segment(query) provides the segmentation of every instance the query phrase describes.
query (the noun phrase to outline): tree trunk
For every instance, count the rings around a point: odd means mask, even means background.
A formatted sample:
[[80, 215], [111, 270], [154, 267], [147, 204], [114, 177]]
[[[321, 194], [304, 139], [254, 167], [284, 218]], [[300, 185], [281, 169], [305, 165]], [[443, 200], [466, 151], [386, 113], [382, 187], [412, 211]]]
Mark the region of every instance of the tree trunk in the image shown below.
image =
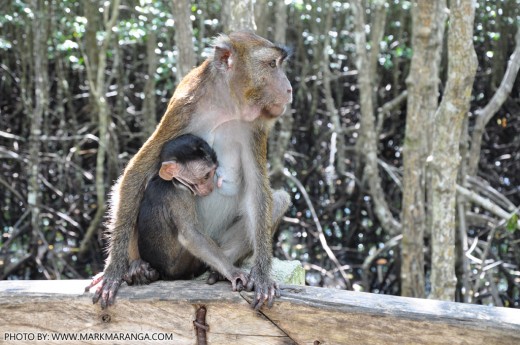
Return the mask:
[[268, 39], [271, 37], [268, 37], [270, 23], [272, 23], [273, 14], [271, 10], [274, 6], [275, 26], [275, 31], [278, 26], [279, 19], [284, 18], [287, 22], [287, 15], [285, 14], [286, 6], [284, 1], [280, 1], [276, 2], [273, 6], [268, 6], [269, 0], [256, 0], [255, 3], [254, 10], [256, 27], [256, 33], [261, 36]]
[[220, 17], [221, 29], [225, 34], [229, 33], [229, 30], [231, 18], [231, 5], [230, 0], [223, 0], [221, 3], [221, 10]]
[[[152, 25], [149, 25], [149, 30], [147, 34], [147, 40], [146, 45], [148, 66], [147, 73], [147, 78], [144, 89], [145, 97], [143, 107], [144, 129], [144, 133], [143, 137], [146, 138], [152, 134], [157, 124], [155, 92], [156, 92], [155, 74], [157, 67], [157, 59], [155, 51], [157, 47], [157, 36], [155, 30], [153, 30]], [[150, 13], [149, 18], [150, 24], [152, 21], [152, 16]]]
[[281, 44], [286, 44], [287, 19], [288, 21], [287, 8], [284, 1], [279, 1], [275, 3], [275, 7], [274, 11], [276, 16], [275, 17], [274, 40], [274, 42]]
[[432, 171], [432, 271], [431, 279], [432, 289], [430, 298], [446, 300], [454, 300], [456, 280], [455, 273], [455, 210], [456, 180], [460, 162], [459, 145], [464, 118], [468, 115], [471, 92], [477, 64], [477, 60], [473, 45], [473, 25], [475, 10], [473, 0], [451, 0], [450, 5], [450, 11], [448, 35], [448, 77], [445, 94], [435, 116], [435, 123], [431, 163]]
[[[283, 176], [284, 162], [284, 155], [288, 148], [291, 137], [292, 136], [293, 118], [291, 107], [288, 105], [285, 113], [278, 119], [276, 124], [277, 130], [272, 130], [270, 133], [269, 148], [269, 160], [271, 168], [271, 183], [274, 189], [281, 188], [284, 175]], [[286, 43], [287, 17], [287, 8], [284, 1], [278, 1], [275, 5], [276, 21], [275, 19], [274, 38], [275, 42], [282, 45]]]
[[324, 8], [326, 12], [326, 17], [323, 30], [326, 34], [324, 40], [322, 52], [321, 67], [323, 82], [323, 94], [328, 115], [329, 115], [331, 124], [331, 139], [329, 160], [329, 164], [325, 170], [329, 196], [332, 202], [334, 201], [336, 182], [338, 176], [337, 171], [343, 176], [346, 170], [344, 161], [345, 159], [345, 144], [344, 135], [342, 129], [340, 115], [335, 105], [332, 93], [331, 82], [332, 74], [330, 70], [329, 52], [331, 49], [331, 42], [329, 32], [332, 27], [332, 19], [333, 9], [331, 4], [326, 4]]
[[[100, 223], [105, 211], [105, 170], [104, 166], [105, 162], [106, 152], [109, 140], [108, 134], [109, 118], [109, 114], [106, 99], [106, 87], [105, 75], [107, 51], [112, 35], [112, 31], [118, 17], [120, 0], [113, 0], [112, 3], [106, 3], [103, 14], [105, 33], [100, 46], [93, 50], [88, 50], [85, 57], [91, 97], [91, 100], [94, 104], [97, 113], [98, 121], [98, 147], [96, 159], [96, 170], [95, 179], [97, 202], [97, 206], [96, 213], [93, 218], [81, 243], [79, 251], [80, 254], [85, 253], [88, 248], [89, 242], [98, 229]], [[97, 73], [95, 74], [89, 62], [92, 58], [97, 58], [98, 62]], [[91, 21], [87, 17], [89, 24]]]
[[186, 0], [173, 0], [173, 9], [175, 20], [175, 39], [177, 50], [177, 63], [176, 65], [177, 69], [176, 76], [177, 84], [181, 81], [184, 76], [187, 75], [196, 64], [196, 57], [193, 44], [193, 31], [191, 19], [191, 14], [190, 1]]
[[424, 284], [424, 243], [423, 239], [426, 227], [425, 190], [425, 170], [426, 160], [429, 153], [428, 140], [431, 127], [427, 125], [433, 117], [438, 105], [438, 93], [440, 55], [446, 17], [445, 12], [445, 1], [416, 0], [412, 6], [412, 45], [414, 53], [411, 62], [410, 72], [407, 81], [407, 88], [408, 92], [405, 137], [403, 148], [403, 184], [402, 219], [403, 230], [401, 272], [401, 296], [425, 298]]
[[246, 29], [256, 31], [256, 26], [254, 18], [254, 4], [253, 0], [226, 0], [222, 6], [227, 9], [225, 16], [223, 12], [223, 16], [226, 18], [224, 23], [224, 32], [228, 33], [233, 31], [242, 30]]
[[27, 202], [31, 212], [31, 225], [34, 235], [33, 239], [35, 242], [39, 238], [38, 233], [41, 229], [39, 220], [40, 216], [40, 209], [41, 197], [39, 173], [40, 167], [40, 159], [39, 154], [41, 147], [42, 124], [44, 116], [47, 111], [49, 98], [48, 63], [47, 58], [48, 54], [47, 49], [47, 25], [46, 20], [47, 6], [43, 0], [32, 0], [31, 5], [34, 15], [34, 19], [32, 28], [33, 42], [34, 80], [35, 97], [33, 110], [27, 109], [29, 114], [32, 114], [30, 129], [29, 144], [28, 175], [28, 183]]
[[[369, 190], [373, 200], [375, 213], [382, 226], [389, 234], [394, 235], [398, 234], [401, 230], [401, 226], [399, 222], [395, 220], [389, 209], [381, 183], [379, 172], [377, 153], [378, 153], [378, 140], [375, 134], [375, 119], [373, 99], [373, 88], [372, 81], [375, 77], [371, 75], [371, 71], [375, 71], [375, 66], [371, 67], [369, 62], [377, 62], [377, 59], [370, 58], [366, 50], [367, 45], [365, 31], [365, 11], [361, 0], [351, 0], [352, 6], [355, 30], [354, 34], [356, 46], [356, 66], [358, 70], [358, 82], [360, 93], [360, 104], [361, 110], [360, 129], [360, 133], [357, 145], [357, 151], [359, 155], [363, 154], [365, 162], [364, 171], [365, 176], [368, 181]], [[379, 41], [375, 44], [372, 44], [372, 49], [371, 54], [379, 54]], [[375, 2], [375, 6], [384, 6], [385, 1], [379, 0]]]

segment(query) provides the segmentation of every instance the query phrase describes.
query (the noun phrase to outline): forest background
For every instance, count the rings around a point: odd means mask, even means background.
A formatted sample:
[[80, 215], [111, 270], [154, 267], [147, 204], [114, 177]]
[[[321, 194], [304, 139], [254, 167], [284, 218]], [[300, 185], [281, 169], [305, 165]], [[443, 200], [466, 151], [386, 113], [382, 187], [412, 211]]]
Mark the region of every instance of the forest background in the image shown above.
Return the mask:
[[293, 203], [273, 240], [275, 257], [302, 260], [309, 285], [514, 307], [520, 307], [520, 226], [518, 220], [520, 200], [520, 83], [516, 77], [520, 66], [520, 6], [516, 0], [405, 1], [401, 0], [348, 1], [300, 0], [271, 2], [266, 0], [249, 1], [113, 0], [108, 1], [46, 0], [4, 0], [0, 13], [0, 202], [0, 279], [49, 279], [86, 278], [104, 268], [103, 216], [110, 187], [133, 155], [152, 132], [182, 76], [211, 53], [211, 40], [221, 32], [246, 27], [265, 37], [292, 48], [293, 55], [286, 68], [295, 92], [291, 107], [275, 126], [269, 142], [269, 163], [272, 186], [289, 190]]

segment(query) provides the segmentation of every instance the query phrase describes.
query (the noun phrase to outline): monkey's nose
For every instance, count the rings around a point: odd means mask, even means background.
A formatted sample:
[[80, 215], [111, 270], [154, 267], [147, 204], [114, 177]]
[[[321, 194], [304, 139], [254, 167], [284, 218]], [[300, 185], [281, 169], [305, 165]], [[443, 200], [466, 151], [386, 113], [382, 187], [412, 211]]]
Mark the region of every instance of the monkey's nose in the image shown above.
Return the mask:
[[290, 89], [287, 89], [287, 93], [290, 94], [292, 94], [292, 88], [288, 88]]

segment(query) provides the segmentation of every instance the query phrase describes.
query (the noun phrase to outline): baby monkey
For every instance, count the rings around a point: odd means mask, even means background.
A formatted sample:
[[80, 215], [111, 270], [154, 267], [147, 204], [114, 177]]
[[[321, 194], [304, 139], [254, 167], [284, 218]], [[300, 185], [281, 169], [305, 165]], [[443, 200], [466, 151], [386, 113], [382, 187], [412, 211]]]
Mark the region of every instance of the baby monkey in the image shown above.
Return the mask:
[[[142, 260], [133, 261], [124, 279], [129, 284], [146, 284], [161, 278], [166, 280], [189, 279], [204, 272], [206, 263], [233, 283], [233, 291], [240, 290], [248, 283], [248, 274], [233, 265], [224, 254], [219, 246], [201, 229], [196, 210], [196, 197], [205, 197], [213, 191], [218, 163], [216, 154], [206, 141], [194, 135], [186, 134], [168, 142], [163, 147], [160, 155], [161, 165], [158, 174], [150, 180], [146, 187], [143, 199], [140, 205], [137, 222], [138, 234], [138, 248]], [[213, 272], [208, 282], [213, 283], [216, 278]], [[222, 177], [217, 180], [217, 186], [222, 186]]]

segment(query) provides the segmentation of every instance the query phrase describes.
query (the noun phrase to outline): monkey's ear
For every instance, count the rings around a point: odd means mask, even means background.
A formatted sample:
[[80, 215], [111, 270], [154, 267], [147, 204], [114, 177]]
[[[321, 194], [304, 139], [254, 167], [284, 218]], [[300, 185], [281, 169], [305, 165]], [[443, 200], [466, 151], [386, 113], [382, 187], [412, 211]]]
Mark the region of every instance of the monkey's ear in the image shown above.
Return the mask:
[[231, 69], [233, 65], [235, 57], [234, 54], [231, 42], [228, 36], [224, 35], [220, 35], [214, 42], [214, 55], [213, 60], [216, 67], [221, 70], [224, 71]]
[[170, 181], [179, 175], [180, 168], [180, 164], [174, 161], [165, 161], [164, 163], [163, 161], [159, 171], [159, 175], [163, 180]]

